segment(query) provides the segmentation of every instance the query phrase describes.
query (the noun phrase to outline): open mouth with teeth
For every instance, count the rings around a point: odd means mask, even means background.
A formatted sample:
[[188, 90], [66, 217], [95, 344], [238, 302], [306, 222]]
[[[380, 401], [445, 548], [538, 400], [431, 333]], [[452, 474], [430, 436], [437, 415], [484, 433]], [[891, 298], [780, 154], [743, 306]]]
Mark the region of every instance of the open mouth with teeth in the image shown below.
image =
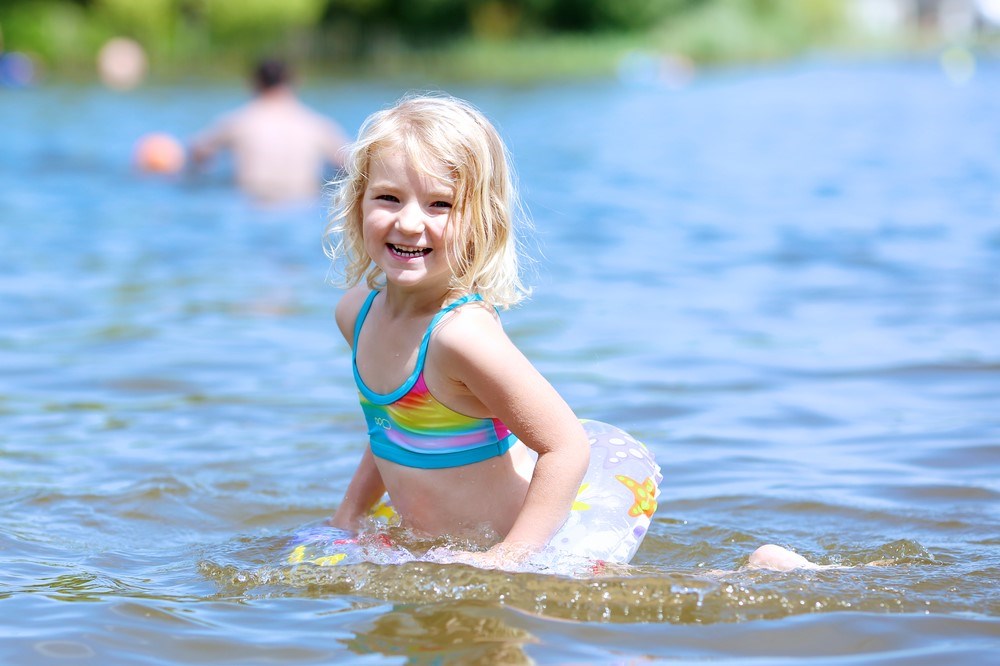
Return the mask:
[[427, 255], [432, 251], [430, 248], [423, 248], [397, 245], [389, 243], [386, 244], [392, 254], [402, 258], [414, 258]]

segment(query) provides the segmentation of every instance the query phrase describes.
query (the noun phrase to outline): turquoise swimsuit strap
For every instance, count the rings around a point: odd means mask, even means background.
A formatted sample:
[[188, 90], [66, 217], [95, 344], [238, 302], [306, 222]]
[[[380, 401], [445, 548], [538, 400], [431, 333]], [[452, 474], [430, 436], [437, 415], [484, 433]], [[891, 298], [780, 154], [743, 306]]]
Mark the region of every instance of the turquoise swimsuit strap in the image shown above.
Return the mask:
[[375, 298], [380, 292], [376, 290], [372, 290], [359, 312], [356, 320], [352, 350], [352, 363], [354, 376], [359, 389], [368, 399], [377, 404], [389, 404], [395, 402], [407, 394], [416, 382], [422, 372], [431, 334], [435, 327], [446, 314], [470, 302], [475, 302], [483, 300], [480, 294], [468, 294], [456, 300], [440, 310], [432, 319], [423, 335], [416, 364], [414, 370], [404, 383], [394, 391], [388, 394], [378, 394], [367, 387], [360, 376], [357, 366], [357, 350], [360, 331]]
[[352, 347], [355, 351], [352, 355], [356, 357], [356, 349], [359, 335], [364, 321], [376, 296], [380, 293], [378, 290], [372, 290], [367, 297], [357, 316], [353, 334]]

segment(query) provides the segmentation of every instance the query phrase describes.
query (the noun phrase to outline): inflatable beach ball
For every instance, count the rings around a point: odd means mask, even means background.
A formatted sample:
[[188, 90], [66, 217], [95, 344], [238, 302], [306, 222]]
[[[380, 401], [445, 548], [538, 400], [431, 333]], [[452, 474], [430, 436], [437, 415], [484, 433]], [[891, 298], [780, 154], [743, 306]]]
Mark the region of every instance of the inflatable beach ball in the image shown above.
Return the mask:
[[169, 134], [161, 133], [153, 133], [142, 136], [136, 143], [134, 153], [134, 164], [142, 171], [150, 173], [173, 174], [180, 172], [183, 168], [185, 163], [185, 150], [181, 143]]

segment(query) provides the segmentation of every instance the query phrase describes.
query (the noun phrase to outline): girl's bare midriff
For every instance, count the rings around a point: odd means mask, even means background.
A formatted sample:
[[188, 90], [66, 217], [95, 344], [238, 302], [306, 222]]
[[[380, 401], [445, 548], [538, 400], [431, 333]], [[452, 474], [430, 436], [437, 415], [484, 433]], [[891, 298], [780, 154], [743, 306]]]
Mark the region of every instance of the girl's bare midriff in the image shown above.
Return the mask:
[[381, 476], [404, 526], [427, 536], [454, 535], [482, 536], [491, 533], [501, 538], [507, 534], [521, 510], [534, 467], [534, 456], [522, 443], [516, 443], [506, 454], [476, 463], [446, 469], [425, 469], [408, 467], [380, 458], [375, 459]]

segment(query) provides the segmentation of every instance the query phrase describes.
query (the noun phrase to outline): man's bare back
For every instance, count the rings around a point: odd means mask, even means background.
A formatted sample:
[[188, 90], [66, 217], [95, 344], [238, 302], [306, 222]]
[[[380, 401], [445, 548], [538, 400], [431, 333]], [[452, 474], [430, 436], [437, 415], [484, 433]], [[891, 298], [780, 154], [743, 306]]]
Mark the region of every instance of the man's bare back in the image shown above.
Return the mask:
[[272, 201], [304, 200], [317, 197], [322, 188], [324, 167], [328, 164], [339, 168], [344, 160], [341, 151], [348, 141], [344, 132], [335, 122], [314, 111], [298, 100], [286, 81], [283, 68], [274, 78], [261, 82], [260, 68], [268, 63], [263, 63], [258, 69], [255, 98], [242, 107], [224, 116], [192, 141], [191, 154], [194, 164], [203, 164], [221, 150], [229, 150], [233, 153], [236, 182], [243, 191], [257, 199]]

